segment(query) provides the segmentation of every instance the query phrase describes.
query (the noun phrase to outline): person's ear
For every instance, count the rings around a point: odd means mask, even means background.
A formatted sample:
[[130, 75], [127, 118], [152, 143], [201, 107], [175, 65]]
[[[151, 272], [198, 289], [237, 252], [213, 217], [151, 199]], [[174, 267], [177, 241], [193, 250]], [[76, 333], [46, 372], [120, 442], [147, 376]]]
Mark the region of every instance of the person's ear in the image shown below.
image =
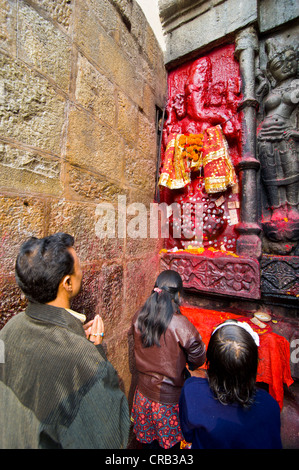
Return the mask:
[[72, 284], [71, 276], [69, 275], [65, 275], [61, 282], [63, 288], [68, 292], [72, 292], [73, 289]]

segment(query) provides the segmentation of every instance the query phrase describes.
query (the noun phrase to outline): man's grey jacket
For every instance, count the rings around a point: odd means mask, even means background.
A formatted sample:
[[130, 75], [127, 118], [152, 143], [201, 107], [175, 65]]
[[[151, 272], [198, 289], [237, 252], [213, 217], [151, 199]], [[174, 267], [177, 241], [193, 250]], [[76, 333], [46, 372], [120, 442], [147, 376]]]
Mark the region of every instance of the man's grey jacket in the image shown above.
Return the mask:
[[30, 303], [25, 312], [20, 313], [11, 319], [0, 332], [0, 339], [5, 352], [4, 362], [0, 364], [0, 448], [7, 449], [25, 448], [112, 449], [126, 448], [130, 423], [127, 399], [120, 389], [117, 373], [113, 367], [107, 360], [102, 345], [96, 346], [86, 339], [82, 323], [65, 309], [42, 304]]

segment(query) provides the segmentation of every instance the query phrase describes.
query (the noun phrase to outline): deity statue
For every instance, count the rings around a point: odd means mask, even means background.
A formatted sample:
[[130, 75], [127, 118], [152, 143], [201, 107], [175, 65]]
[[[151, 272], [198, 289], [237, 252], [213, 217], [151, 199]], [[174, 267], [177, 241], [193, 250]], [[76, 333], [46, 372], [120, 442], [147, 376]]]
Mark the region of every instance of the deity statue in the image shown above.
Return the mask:
[[[160, 170], [159, 186], [163, 189], [161, 198], [176, 203], [181, 207], [181, 217], [176, 220], [172, 215], [169, 219], [170, 236], [167, 242], [167, 248], [189, 249], [208, 248], [224, 251], [235, 251], [237, 238], [235, 227], [239, 219], [239, 200], [237, 180], [234, 165], [239, 158], [241, 129], [241, 121], [239, 106], [242, 100], [241, 89], [241, 81], [238, 64], [234, 61], [234, 47], [229, 47], [213, 56], [200, 57], [169, 76], [169, 96], [166, 112], [166, 118], [163, 129], [162, 164]], [[190, 226], [186, 223], [184, 211], [190, 205]], [[177, 231], [181, 235], [176, 237]]]
[[237, 107], [240, 100], [241, 82], [239, 77], [231, 77], [225, 81], [218, 78], [213, 82], [213, 74], [212, 63], [209, 57], [203, 57], [194, 61], [191, 67], [182, 91], [177, 93], [171, 98], [167, 108], [167, 118], [165, 125], [163, 139], [165, 147], [169, 133], [198, 134], [203, 132], [209, 127], [221, 124], [225, 135], [228, 140], [233, 141], [239, 138], [240, 130], [240, 125], [237, 118]]
[[265, 190], [269, 207], [271, 211], [271, 219], [264, 222], [263, 227], [268, 238], [274, 241], [285, 240], [295, 241], [299, 239], [299, 214], [298, 210], [299, 196], [299, 132], [296, 128], [295, 115], [299, 99], [299, 82], [297, 78], [298, 68], [298, 52], [293, 45], [281, 44], [273, 39], [266, 41], [265, 48], [267, 56], [267, 68], [268, 80], [260, 70], [257, 75], [258, 86], [256, 92], [260, 100], [263, 118], [258, 128], [257, 145], [258, 156], [261, 164], [261, 176]]

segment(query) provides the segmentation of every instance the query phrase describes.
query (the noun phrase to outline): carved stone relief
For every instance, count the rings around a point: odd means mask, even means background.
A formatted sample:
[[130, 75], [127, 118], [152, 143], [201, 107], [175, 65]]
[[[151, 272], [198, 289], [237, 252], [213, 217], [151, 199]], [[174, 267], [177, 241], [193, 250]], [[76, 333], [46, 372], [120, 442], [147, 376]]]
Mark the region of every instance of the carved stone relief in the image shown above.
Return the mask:
[[261, 261], [261, 268], [262, 272], [261, 277], [261, 288], [263, 292], [269, 295], [275, 295], [292, 297], [296, 297], [299, 293], [299, 257], [264, 255]]
[[260, 285], [259, 264], [257, 260], [220, 256], [213, 256], [213, 252], [208, 256], [200, 256], [181, 252], [179, 253], [164, 253], [162, 258], [161, 265], [162, 269], [171, 269], [177, 271], [182, 276], [184, 287], [190, 289], [206, 292], [248, 298], [260, 298]]
[[[160, 191], [161, 201], [165, 201], [169, 204], [176, 203], [182, 206], [191, 204], [191, 228], [195, 236], [185, 236], [183, 231], [178, 238], [174, 234], [178, 224], [184, 228], [185, 221], [184, 216], [179, 220], [173, 216], [170, 217], [170, 236], [166, 242], [166, 249], [161, 256], [161, 265], [163, 269], [173, 269], [181, 273], [185, 288], [224, 295], [230, 295], [247, 298], [260, 298], [260, 271], [256, 256], [252, 260], [250, 254], [242, 256], [237, 255], [237, 244], [240, 233], [236, 228], [241, 225], [240, 214], [241, 205], [240, 188], [235, 170], [242, 159], [242, 131], [243, 97], [241, 91], [241, 80], [238, 60], [235, 55], [235, 45], [230, 45], [218, 49], [170, 72], [168, 81], [169, 93], [166, 119], [163, 132], [162, 161], [160, 180]], [[243, 223], [245, 232], [241, 232], [244, 247], [251, 235]], [[196, 209], [200, 205], [201, 209], [199, 224], [196, 218]], [[256, 227], [249, 223], [251, 229], [256, 231]], [[251, 247], [251, 239], [246, 245]]]
[[[269, 251], [290, 253], [290, 243], [294, 253], [299, 237], [299, 153], [298, 108], [299, 96], [298, 61], [298, 49], [296, 37], [285, 38], [281, 37], [267, 39], [262, 45], [264, 52], [260, 59], [260, 68], [256, 71], [257, 86], [256, 93], [260, 103], [257, 136], [257, 154], [261, 165], [262, 203], [262, 226], [264, 234], [270, 242], [279, 243], [264, 243], [264, 250]], [[285, 250], [281, 249], [284, 243], [286, 244]]]
[[299, 114], [298, 37], [294, 30], [290, 30], [260, 42], [259, 66], [256, 72], [256, 94], [259, 101], [259, 107], [257, 127], [257, 157], [260, 163], [261, 226], [262, 230], [263, 254], [261, 261], [261, 292], [267, 296], [295, 298], [299, 296], [298, 270], [299, 261], [299, 141], [298, 120]]
[[[183, 184], [170, 175], [168, 183], [160, 186], [160, 198], [169, 204], [176, 202], [183, 204], [202, 203], [202, 236], [199, 241], [194, 237], [176, 239], [172, 237], [167, 241], [167, 248], [209, 247], [236, 252], [237, 233], [234, 228], [238, 224], [240, 211], [239, 188], [236, 177], [227, 176], [227, 168], [234, 168], [241, 158], [240, 149], [241, 116], [237, 109], [241, 99], [241, 82], [238, 63], [234, 56], [234, 45], [227, 46], [187, 64], [169, 73], [169, 97], [166, 111], [167, 115], [163, 131], [162, 166], [166, 159], [171, 136], [183, 135], [189, 137], [189, 142], [184, 147], [182, 154], [187, 154], [190, 164], [185, 164], [183, 155], [174, 165], [184, 166], [182, 173]], [[212, 141], [212, 129], [220, 125], [225, 142], [217, 156], [205, 158], [204, 147]], [[206, 175], [214, 187], [209, 191]], [[192, 213], [192, 223], [194, 227], [194, 218]], [[227, 178], [226, 184], [221, 183]]]

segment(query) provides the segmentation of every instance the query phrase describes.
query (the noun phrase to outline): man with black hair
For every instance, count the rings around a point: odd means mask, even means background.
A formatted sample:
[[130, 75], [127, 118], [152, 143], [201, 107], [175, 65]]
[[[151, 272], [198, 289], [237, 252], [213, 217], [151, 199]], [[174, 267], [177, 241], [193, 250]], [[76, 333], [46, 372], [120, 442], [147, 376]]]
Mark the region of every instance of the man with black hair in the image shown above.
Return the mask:
[[125, 448], [127, 444], [130, 422], [127, 399], [120, 389], [117, 373], [106, 357], [101, 343], [104, 335], [104, 326], [100, 315], [85, 325], [85, 316], [70, 309], [72, 299], [81, 291], [82, 273], [79, 259], [74, 248], [74, 237], [65, 233], [58, 233], [41, 239], [33, 237], [22, 244], [16, 262], [15, 270], [17, 282], [29, 301], [27, 309], [10, 319], [0, 333], [0, 339], [4, 345], [5, 355], [4, 362], [0, 366], [0, 449], [25, 448], [111, 449]]

